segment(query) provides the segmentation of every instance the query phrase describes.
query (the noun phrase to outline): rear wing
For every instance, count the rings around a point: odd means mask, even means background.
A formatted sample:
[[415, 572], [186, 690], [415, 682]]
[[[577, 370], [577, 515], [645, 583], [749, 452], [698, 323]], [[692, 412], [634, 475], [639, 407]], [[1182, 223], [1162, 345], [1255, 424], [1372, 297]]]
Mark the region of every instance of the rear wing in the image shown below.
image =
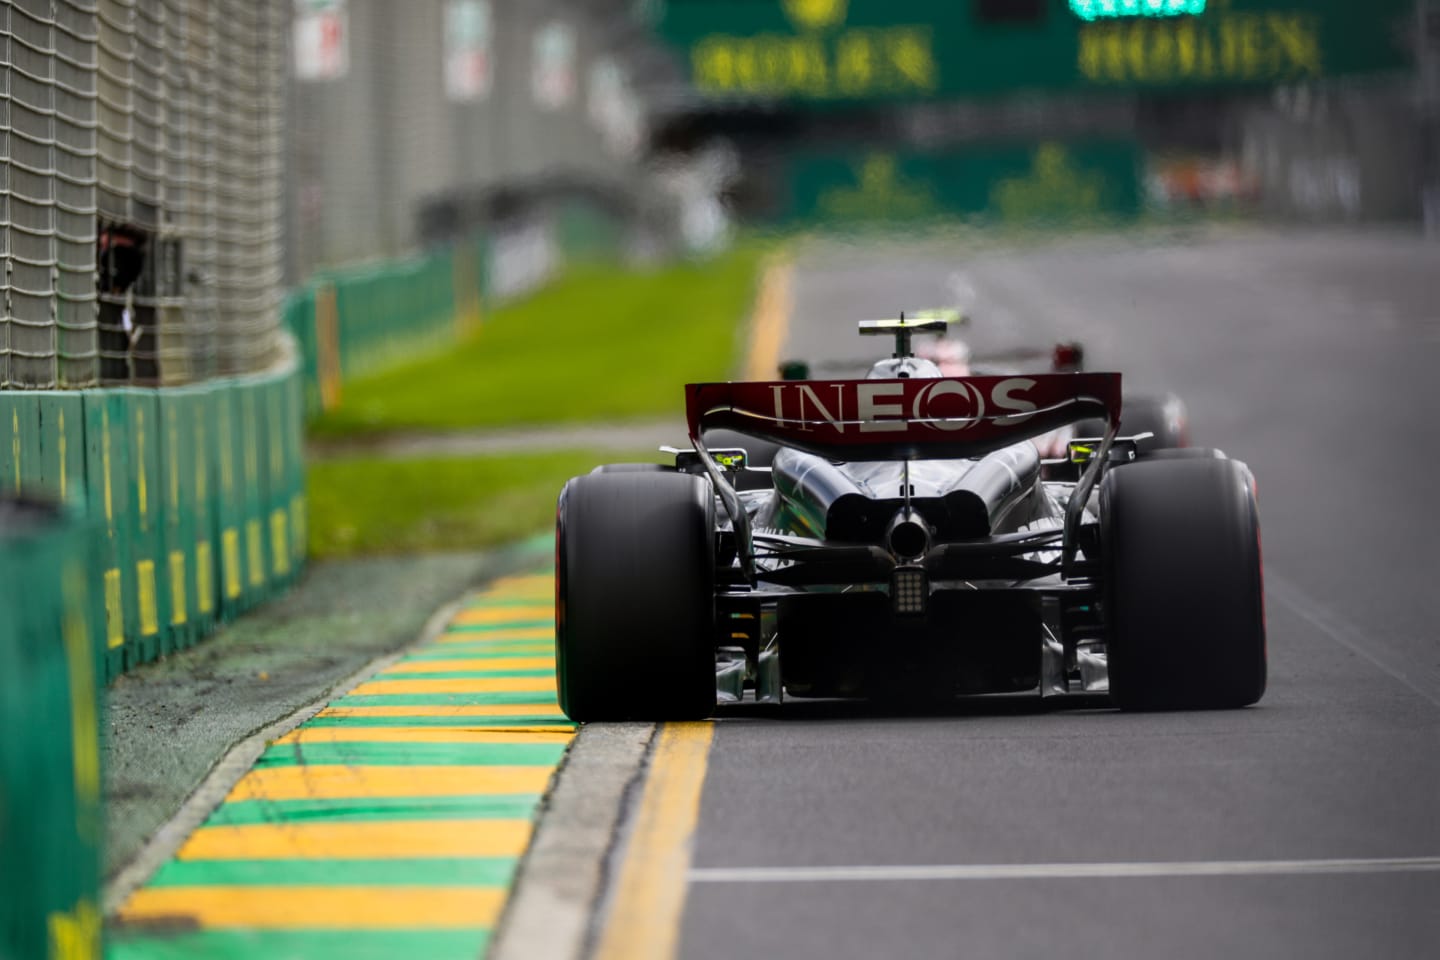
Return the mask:
[[835, 460], [940, 459], [976, 457], [1082, 419], [1103, 418], [1114, 426], [1121, 412], [1120, 374], [1087, 373], [923, 379], [742, 382], [690, 384], [686, 391], [687, 419], [692, 441], [699, 442], [706, 429], [725, 428]]
[[741, 567], [749, 583], [756, 584], [753, 541], [744, 505], [705, 446], [702, 433], [712, 428], [726, 428], [835, 460], [950, 459], [977, 457], [1085, 418], [1103, 417], [1108, 424], [1098, 452], [1082, 472], [1066, 508], [1064, 558], [1067, 567], [1074, 558], [1083, 507], [1100, 476], [1116, 436], [1121, 410], [1121, 376], [1113, 373], [1072, 373], [1006, 377], [986, 376], [940, 379], [738, 382], [689, 384], [685, 390], [689, 435], [731, 520]]

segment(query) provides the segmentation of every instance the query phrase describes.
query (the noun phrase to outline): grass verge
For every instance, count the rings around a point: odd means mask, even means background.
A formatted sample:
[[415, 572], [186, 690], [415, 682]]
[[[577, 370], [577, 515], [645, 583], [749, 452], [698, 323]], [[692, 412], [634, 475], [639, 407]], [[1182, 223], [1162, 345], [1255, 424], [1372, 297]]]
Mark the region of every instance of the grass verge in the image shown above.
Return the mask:
[[553, 525], [556, 499], [565, 481], [604, 462], [658, 459], [653, 452], [626, 457], [613, 452], [565, 451], [463, 458], [410, 459], [346, 458], [316, 462], [309, 467], [310, 554], [317, 559], [479, 549], [505, 544], [547, 530]]
[[580, 268], [529, 298], [494, 311], [472, 338], [440, 354], [346, 385], [341, 407], [315, 420], [311, 435], [328, 440], [407, 431], [440, 431], [522, 426], [545, 423], [616, 420], [674, 413], [682, 409], [684, 383], [730, 377], [743, 344], [743, 327], [755, 290], [763, 247], [745, 243], [708, 262], [679, 264], [646, 274], [594, 267]]

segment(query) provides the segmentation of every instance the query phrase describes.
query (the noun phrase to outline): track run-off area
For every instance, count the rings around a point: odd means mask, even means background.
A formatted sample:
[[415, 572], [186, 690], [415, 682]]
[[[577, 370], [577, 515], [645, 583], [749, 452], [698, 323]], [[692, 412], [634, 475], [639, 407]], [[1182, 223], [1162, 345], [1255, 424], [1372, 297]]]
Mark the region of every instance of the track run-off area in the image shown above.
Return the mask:
[[1069, 709], [1013, 697], [970, 700], [941, 711], [793, 700], [778, 708], [730, 707], [706, 724], [594, 725], [575, 731], [554, 706], [551, 572], [499, 582], [468, 601], [449, 627], [275, 742], [209, 819], [123, 908], [112, 957], [394, 957], [594, 958], [875, 957], [1337, 958], [1434, 956], [1440, 930], [1440, 633], [1435, 626], [1435, 484], [1440, 462], [1436, 369], [1440, 369], [1440, 263], [1436, 246], [1390, 231], [1259, 231], [1237, 227], [988, 249], [975, 243], [810, 243], [770, 273], [755, 325], [755, 352], [864, 372], [874, 344], [854, 336], [855, 320], [956, 304], [972, 318], [961, 334], [978, 356], [1081, 340], [1090, 370], [1121, 370], [1131, 391], [1175, 391], [1189, 406], [1192, 441], [1248, 462], [1257, 477], [1265, 553], [1270, 683], [1259, 705], [1241, 711], [1123, 714], [1090, 703]]

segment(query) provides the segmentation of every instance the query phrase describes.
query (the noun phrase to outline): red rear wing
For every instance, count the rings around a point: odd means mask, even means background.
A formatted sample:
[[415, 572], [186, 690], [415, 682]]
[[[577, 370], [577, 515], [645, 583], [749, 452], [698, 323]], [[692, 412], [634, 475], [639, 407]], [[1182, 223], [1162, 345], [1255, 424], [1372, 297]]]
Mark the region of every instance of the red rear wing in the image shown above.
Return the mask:
[[713, 427], [729, 429], [836, 460], [935, 459], [975, 457], [1085, 418], [1100, 417], [1115, 425], [1121, 413], [1121, 375], [1110, 373], [1084, 373], [923, 379], [696, 383], [686, 387], [687, 417], [692, 440]]

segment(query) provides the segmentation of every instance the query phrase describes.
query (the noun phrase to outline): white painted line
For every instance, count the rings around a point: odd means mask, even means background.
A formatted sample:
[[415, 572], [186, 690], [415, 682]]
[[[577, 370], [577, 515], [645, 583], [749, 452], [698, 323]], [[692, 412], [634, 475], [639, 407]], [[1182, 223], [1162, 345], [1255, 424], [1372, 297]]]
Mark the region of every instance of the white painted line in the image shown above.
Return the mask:
[[846, 881], [950, 880], [1109, 879], [1330, 874], [1364, 874], [1410, 872], [1440, 872], [1440, 856], [1396, 858], [1235, 861], [1205, 861], [940, 865], [692, 868], [687, 876], [692, 883], [792, 883]]

